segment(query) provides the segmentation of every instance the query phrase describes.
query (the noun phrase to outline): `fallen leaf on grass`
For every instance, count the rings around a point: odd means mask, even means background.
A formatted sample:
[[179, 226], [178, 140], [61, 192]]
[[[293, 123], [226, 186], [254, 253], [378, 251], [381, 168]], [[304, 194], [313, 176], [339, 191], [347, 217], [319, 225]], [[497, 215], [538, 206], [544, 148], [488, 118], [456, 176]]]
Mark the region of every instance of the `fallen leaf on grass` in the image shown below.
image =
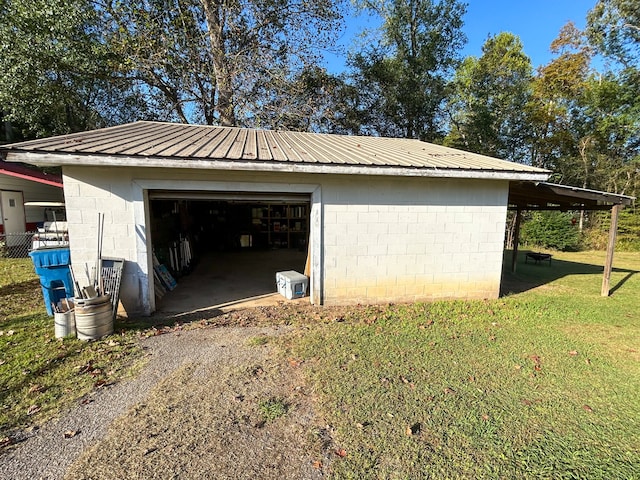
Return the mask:
[[37, 405], [33, 405], [29, 407], [27, 411], [27, 415], [32, 415], [40, 411], [42, 409]]
[[454, 395], [456, 394], [456, 391], [453, 389], [449, 387], [446, 387], [443, 391], [445, 392], [443, 393]]
[[519, 370], [521, 370], [522, 366], [520, 365], [514, 365], [514, 369]]
[[314, 469], [321, 469], [322, 467], [322, 462], [318, 460], [315, 460], [312, 465]]
[[585, 404], [585, 405], [582, 406], [583, 409], [588, 412], [593, 412], [593, 410], [590, 406]]
[[300, 366], [301, 363], [302, 362], [293, 358], [289, 358], [288, 361], [290, 366], [292, 367], [296, 367]]
[[64, 432], [63, 437], [66, 439], [72, 438], [76, 436], [79, 432], [78, 430], [68, 430]]
[[334, 453], [338, 456], [342, 458], [344, 458], [347, 454], [346, 450], [344, 449], [336, 449]]

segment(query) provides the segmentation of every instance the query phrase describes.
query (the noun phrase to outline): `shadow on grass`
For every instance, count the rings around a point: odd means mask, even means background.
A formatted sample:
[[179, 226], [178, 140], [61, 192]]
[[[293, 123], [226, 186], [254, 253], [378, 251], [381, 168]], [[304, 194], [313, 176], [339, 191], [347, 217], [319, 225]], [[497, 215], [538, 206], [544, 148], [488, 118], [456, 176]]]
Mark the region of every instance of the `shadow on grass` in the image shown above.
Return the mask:
[[[536, 263], [531, 261], [525, 262], [527, 250], [519, 251], [516, 272], [511, 272], [512, 256], [513, 252], [510, 250], [505, 252], [502, 274], [500, 296], [511, 294], [521, 293], [552, 282], [569, 275], [602, 275], [604, 270], [603, 266], [556, 259], [552, 259], [550, 263], [546, 260]], [[627, 273], [627, 275], [610, 288], [610, 295], [614, 294], [632, 277], [639, 272], [635, 270], [613, 268], [611, 272], [620, 273]], [[602, 276], [598, 280], [593, 280], [602, 282]]]
[[24, 294], [31, 294], [36, 291], [40, 288], [40, 280], [37, 278], [29, 280], [18, 283], [11, 283], [0, 288], [0, 297], [17, 295]]
[[[67, 343], [60, 341], [46, 340], [44, 336], [40, 334], [49, 322], [53, 323], [53, 319], [45, 313], [41, 313], [10, 318], [1, 326], [5, 329], [17, 332], [15, 336], [11, 335], [10, 345], [5, 345], [5, 353], [23, 360], [19, 362], [24, 365], [19, 375], [14, 376], [11, 383], [0, 390], [0, 404], [4, 404], [5, 400], [12, 392], [19, 391], [29, 386], [37, 385], [46, 374], [60, 368], [67, 362], [71, 361], [80, 356], [83, 349], [72, 347]], [[34, 339], [39, 342], [35, 345], [28, 346], [27, 342], [31, 343]], [[30, 348], [32, 352], [26, 353], [23, 348]], [[28, 334], [19, 335], [28, 330]], [[51, 345], [45, 348], [46, 343]]]

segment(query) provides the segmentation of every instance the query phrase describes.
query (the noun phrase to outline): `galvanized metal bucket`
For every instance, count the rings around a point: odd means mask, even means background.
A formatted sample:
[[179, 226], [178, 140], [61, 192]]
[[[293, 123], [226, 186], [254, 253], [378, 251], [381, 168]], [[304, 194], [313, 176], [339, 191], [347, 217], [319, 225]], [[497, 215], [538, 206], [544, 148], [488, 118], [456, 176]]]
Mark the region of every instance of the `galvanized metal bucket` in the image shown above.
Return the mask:
[[105, 295], [92, 299], [82, 300], [80, 299], [76, 300], [75, 319], [77, 337], [82, 340], [92, 340], [99, 339], [114, 332], [111, 299], [110, 295]]

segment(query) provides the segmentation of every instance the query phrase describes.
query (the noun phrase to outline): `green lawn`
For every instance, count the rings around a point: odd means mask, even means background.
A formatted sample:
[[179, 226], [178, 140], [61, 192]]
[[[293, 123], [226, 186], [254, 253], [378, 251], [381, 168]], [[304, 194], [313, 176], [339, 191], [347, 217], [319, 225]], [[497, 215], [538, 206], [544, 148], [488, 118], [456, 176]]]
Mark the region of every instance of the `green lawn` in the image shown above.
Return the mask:
[[17, 429], [37, 424], [55, 415], [64, 408], [81, 399], [94, 390], [130, 374], [134, 359], [139, 358], [141, 352], [135, 331], [113, 335], [102, 341], [84, 342], [74, 339], [55, 339], [53, 318], [48, 316], [45, 310], [38, 280], [30, 259], [0, 259], [0, 450], [10, 444]]
[[[288, 339], [286, 355], [299, 359], [338, 448], [330, 470], [333, 478], [565, 478], [640, 479], [640, 253], [616, 253], [610, 298], [600, 297], [604, 252], [555, 253], [551, 266], [518, 263], [517, 274], [505, 273], [503, 284], [509, 294], [497, 300], [303, 310], [310, 315], [275, 319], [299, 324], [298, 334]], [[54, 339], [52, 318], [46, 315], [30, 260], [0, 260], [0, 448], [10, 442], [12, 431], [43, 421], [98, 388], [128, 374], [140, 355], [139, 332], [127, 325], [127, 329], [96, 343]], [[277, 399], [265, 407], [265, 416], [279, 414]]]
[[335, 456], [333, 478], [640, 478], [640, 272], [640, 253], [616, 253], [611, 298], [602, 298], [600, 292], [604, 252], [571, 254], [555, 253], [551, 266], [518, 264], [517, 274], [505, 274], [505, 283], [518, 292], [493, 301], [445, 302], [355, 309], [341, 321], [319, 324], [293, 343], [293, 352], [304, 360], [323, 412], [346, 456]]

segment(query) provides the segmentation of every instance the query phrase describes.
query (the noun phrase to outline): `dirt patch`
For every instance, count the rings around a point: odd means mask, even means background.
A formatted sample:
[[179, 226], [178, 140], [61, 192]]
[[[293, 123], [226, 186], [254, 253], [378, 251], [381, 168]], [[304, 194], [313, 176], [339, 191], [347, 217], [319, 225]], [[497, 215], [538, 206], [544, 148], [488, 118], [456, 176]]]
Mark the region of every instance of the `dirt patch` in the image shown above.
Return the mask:
[[[275, 356], [274, 337], [283, 333], [283, 329], [219, 328], [185, 332], [186, 336], [198, 335], [198, 339], [190, 339], [191, 347], [199, 349], [199, 353], [187, 359], [178, 369], [167, 376], [152, 390], [150, 395], [112, 423], [106, 437], [91, 447], [67, 470], [65, 479], [176, 478], [200, 478], [233, 479], [254, 478], [271, 479], [320, 478], [329, 460], [329, 446], [321, 441], [325, 436], [313, 410], [313, 400], [306, 388], [298, 363]], [[268, 418], [263, 409], [271, 399], [286, 409], [278, 418]]]

